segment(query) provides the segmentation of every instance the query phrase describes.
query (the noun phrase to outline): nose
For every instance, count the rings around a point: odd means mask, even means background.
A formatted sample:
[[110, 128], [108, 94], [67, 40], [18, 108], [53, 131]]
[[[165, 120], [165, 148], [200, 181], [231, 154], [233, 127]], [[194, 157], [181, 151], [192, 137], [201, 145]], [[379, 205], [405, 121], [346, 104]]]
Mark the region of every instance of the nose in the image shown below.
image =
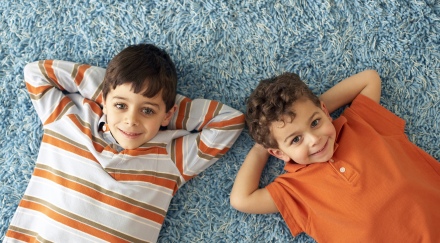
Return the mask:
[[311, 146], [313, 147], [314, 146], [318, 144], [319, 144], [320, 138], [320, 136], [319, 135], [314, 133], [310, 133], [308, 137], [309, 137], [310, 145]]
[[136, 111], [132, 110], [128, 110], [124, 115], [124, 123], [130, 126], [134, 126], [138, 125], [138, 119]]

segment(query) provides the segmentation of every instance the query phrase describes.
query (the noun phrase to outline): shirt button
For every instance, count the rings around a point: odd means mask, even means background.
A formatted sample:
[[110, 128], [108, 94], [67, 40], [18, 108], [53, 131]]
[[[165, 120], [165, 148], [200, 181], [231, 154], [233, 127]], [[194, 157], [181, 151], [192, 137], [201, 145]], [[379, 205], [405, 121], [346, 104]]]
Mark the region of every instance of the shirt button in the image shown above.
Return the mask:
[[346, 171], [345, 167], [341, 167], [340, 170], [341, 173], [344, 173]]
[[107, 129], [105, 124], [102, 128], [103, 131], [105, 132]]

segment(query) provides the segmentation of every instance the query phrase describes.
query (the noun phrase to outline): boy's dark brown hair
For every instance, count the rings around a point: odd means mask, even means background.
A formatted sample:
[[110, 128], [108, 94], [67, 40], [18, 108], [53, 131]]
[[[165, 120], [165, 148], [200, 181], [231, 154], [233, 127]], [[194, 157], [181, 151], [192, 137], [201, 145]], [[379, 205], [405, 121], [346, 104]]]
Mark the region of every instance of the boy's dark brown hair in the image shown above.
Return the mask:
[[110, 91], [120, 85], [127, 83], [131, 83], [133, 92], [138, 93], [144, 91], [141, 95], [151, 98], [155, 96], [162, 90], [162, 98], [166, 106], [167, 111], [174, 107], [177, 85], [177, 75], [175, 66], [167, 52], [151, 44], [139, 44], [129, 46], [124, 49], [111, 60], [106, 71], [103, 84], [103, 98], [105, 99]]
[[320, 100], [300, 78], [297, 74], [291, 73], [284, 73], [284, 74], [271, 78], [260, 81], [259, 85], [255, 89], [247, 100], [246, 123], [249, 129], [250, 134], [256, 143], [263, 145], [266, 148], [278, 148], [278, 144], [271, 133], [271, 123], [277, 121], [283, 121], [283, 116], [287, 115], [293, 118], [295, 115], [290, 109], [294, 102], [301, 99], [309, 99], [320, 108]]

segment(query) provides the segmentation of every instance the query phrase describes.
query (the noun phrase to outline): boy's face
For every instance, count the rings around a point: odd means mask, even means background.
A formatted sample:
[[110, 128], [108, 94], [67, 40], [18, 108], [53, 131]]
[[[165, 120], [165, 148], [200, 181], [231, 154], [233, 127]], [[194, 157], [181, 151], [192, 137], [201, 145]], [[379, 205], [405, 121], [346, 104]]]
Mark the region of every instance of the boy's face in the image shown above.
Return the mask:
[[132, 86], [129, 82], [118, 86], [109, 92], [104, 102], [103, 112], [107, 115], [107, 122], [113, 136], [122, 148], [127, 149], [134, 149], [139, 147], [153, 138], [158, 132], [161, 126], [167, 126], [176, 108], [176, 106], [166, 112], [166, 106], [162, 98], [161, 91], [153, 98], [144, 97], [141, 93], [137, 94], [131, 90]]
[[269, 153], [283, 160], [287, 163], [291, 160], [299, 164], [307, 164], [325, 162], [329, 160], [333, 156], [336, 132], [329, 114], [323, 103], [318, 108], [314, 103], [308, 99], [304, 99], [295, 102], [291, 108], [296, 114], [293, 120], [288, 116], [282, 118], [285, 122], [279, 121], [271, 123], [271, 130], [272, 134], [279, 144], [279, 149], [268, 149]]

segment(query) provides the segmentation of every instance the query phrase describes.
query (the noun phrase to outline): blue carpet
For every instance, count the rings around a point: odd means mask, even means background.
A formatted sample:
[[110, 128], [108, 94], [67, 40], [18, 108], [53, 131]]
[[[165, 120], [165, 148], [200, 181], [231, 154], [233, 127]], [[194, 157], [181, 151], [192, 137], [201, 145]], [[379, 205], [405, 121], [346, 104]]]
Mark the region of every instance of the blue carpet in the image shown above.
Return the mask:
[[[367, 68], [377, 69], [383, 80], [382, 104], [407, 121], [406, 133], [411, 140], [439, 160], [440, 156], [440, 6], [439, 0], [345, 1], [336, 0], [306, 1], [207, 0], [204, 4], [194, 0], [118, 1], [75, 0], [53, 1], [2, 0], [0, 4], [0, 140], [0, 239], [4, 237], [5, 231], [30, 178], [42, 135], [41, 125], [27, 95], [23, 81], [23, 68], [26, 63], [42, 59], [62, 59], [105, 67], [110, 59], [127, 45], [143, 42], [153, 43], [167, 50], [177, 65], [179, 78], [179, 92], [192, 98], [203, 97], [218, 100], [244, 112], [245, 100], [260, 79], [289, 71], [298, 73], [318, 95], [343, 78]], [[160, 236], [160, 242], [314, 242], [305, 233], [293, 238], [279, 214], [263, 215], [248, 215], [233, 210], [229, 204], [229, 194], [237, 171], [253, 143], [245, 130], [229, 153], [206, 171], [183, 187], [173, 200]], [[265, 170], [260, 185], [265, 185], [282, 171], [282, 162], [272, 159]]]

